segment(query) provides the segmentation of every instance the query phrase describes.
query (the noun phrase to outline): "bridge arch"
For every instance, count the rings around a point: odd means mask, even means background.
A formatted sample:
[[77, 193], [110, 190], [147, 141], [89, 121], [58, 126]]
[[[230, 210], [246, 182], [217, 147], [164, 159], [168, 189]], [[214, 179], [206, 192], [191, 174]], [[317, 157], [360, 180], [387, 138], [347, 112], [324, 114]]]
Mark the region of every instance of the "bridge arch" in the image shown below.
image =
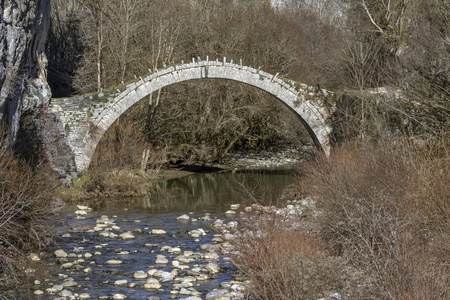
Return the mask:
[[106, 99], [102, 99], [103, 93], [99, 93], [98, 98], [88, 97], [52, 100], [53, 109], [60, 112], [60, 119], [66, 129], [68, 143], [75, 155], [75, 161], [78, 171], [83, 171], [88, 168], [92, 157], [101, 138], [108, 128], [113, 124], [115, 120], [134, 104], [146, 96], [160, 89], [180, 82], [198, 79], [222, 79], [235, 81], [256, 87], [274, 96], [296, 113], [310, 135], [317, 147], [328, 155], [330, 148], [330, 135], [332, 130], [330, 123], [331, 108], [324, 103], [324, 97], [331, 95], [326, 91], [321, 91], [320, 97], [315, 93], [313, 88], [303, 84], [298, 84], [292, 81], [281, 79], [274, 75], [240, 64], [230, 62], [224, 61], [199, 61], [170, 67], [160, 71], [156, 70], [148, 75], [126, 86], [124, 90], [108, 95]]

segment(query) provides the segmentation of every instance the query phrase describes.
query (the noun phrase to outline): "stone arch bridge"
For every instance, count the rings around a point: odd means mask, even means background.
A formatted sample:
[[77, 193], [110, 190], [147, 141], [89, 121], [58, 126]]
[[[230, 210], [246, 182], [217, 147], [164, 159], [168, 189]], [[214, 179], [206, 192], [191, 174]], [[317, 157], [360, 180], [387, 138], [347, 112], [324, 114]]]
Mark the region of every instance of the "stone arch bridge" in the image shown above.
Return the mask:
[[225, 57], [222, 61], [214, 60], [197, 61], [193, 59], [191, 63], [185, 63], [160, 70], [155, 70], [145, 77], [112, 92], [103, 92], [93, 95], [68, 98], [52, 99], [50, 109], [56, 112], [65, 128], [67, 143], [75, 155], [75, 163], [78, 171], [83, 171], [88, 168], [98, 143], [105, 132], [114, 122], [121, 115], [134, 104], [146, 96], [164, 87], [184, 81], [207, 78], [232, 80], [253, 86], [273, 95], [298, 115], [300, 120], [306, 128], [317, 147], [328, 155], [330, 148], [330, 136], [332, 129], [330, 123], [330, 118], [333, 108], [331, 99], [334, 95], [322, 89], [318, 94], [315, 88], [288, 80], [281, 79], [274, 75], [249, 67], [242, 65], [242, 60], [239, 64], [227, 62]]

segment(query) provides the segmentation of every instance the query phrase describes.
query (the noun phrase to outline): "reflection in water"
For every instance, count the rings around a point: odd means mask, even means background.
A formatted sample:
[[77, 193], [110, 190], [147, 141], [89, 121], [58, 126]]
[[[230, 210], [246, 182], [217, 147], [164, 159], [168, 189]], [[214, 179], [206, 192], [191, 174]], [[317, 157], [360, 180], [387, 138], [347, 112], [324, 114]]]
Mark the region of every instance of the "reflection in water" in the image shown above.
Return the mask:
[[136, 211], [142, 212], [143, 208], [146, 212], [153, 214], [162, 213], [176, 213], [199, 212], [205, 211], [212, 212], [223, 212], [228, 209], [229, 205], [235, 203], [248, 203], [250, 199], [249, 193], [253, 196], [256, 201], [263, 204], [273, 204], [277, 202], [285, 188], [291, 184], [297, 179], [294, 173], [289, 171], [280, 171], [274, 172], [262, 171], [254, 172], [222, 173], [211, 173], [188, 176], [169, 180], [158, 183], [150, 195], [143, 197], [109, 200], [103, 200], [100, 204], [102, 210], [126, 208], [131, 212]]

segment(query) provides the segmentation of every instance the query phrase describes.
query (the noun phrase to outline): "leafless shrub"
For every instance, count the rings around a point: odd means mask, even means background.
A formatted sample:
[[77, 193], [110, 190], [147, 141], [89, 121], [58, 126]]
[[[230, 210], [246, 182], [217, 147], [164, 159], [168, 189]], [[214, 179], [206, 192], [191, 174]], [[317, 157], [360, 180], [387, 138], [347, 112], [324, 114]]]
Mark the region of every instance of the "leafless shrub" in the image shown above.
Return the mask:
[[343, 282], [341, 278], [341, 263], [329, 255], [321, 241], [313, 236], [293, 228], [285, 227], [282, 219], [274, 214], [265, 213], [246, 217], [246, 221], [241, 220], [240, 237], [232, 241], [239, 253], [234, 256], [233, 261], [238, 269], [250, 282], [248, 286], [248, 296], [252, 299], [313, 299], [319, 297], [323, 292], [342, 288]]
[[52, 192], [54, 187], [51, 180], [44, 174], [48, 173], [43, 166], [35, 167], [38, 169], [32, 169], [14, 155], [11, 149], [11, 143], [4, 133], [4, 126], [0, 131], [0, 272], [1, 280], [0, 285], [5, 285], [16, 283], [22, 275], [21, 264], [27, 251], [42, 247], [50, 242], [53, 231], [53, 218], [55, 210], [52, 206]]
[[90, 169], [93, 170], [99, 170], [106, 172], [116, 170], [124, 170], [139, 169], [142, 158], [142, 154], [146, 146], [143, 142], [145, 140], [140, 131], [135, 128], [130, 122], [120, 119], [109, 128], [99, 143], [91, 162]]
[[321, 161], [310, 167], [302, 184], [304, 190], [317, 197], [318, 204], [323, 212], [319, 218], [322, 237], [336, 256], [340, 254], [355, 266], [365, 271], [376, 279], [377, 290], [370, 292], [378, 297], [392, 299], [441, 299], [448, 289], [448, 255], [449, 209], [448, 201], [450, 194], [447, 184], [449, 180], [449, 159], [448, 144], [433, 142], [417, 149], [417, 144], [413, 148], [406, 142], [397, 141], [394, 145], [366, 143], [345, 145], [337, 149], [329, 161]]

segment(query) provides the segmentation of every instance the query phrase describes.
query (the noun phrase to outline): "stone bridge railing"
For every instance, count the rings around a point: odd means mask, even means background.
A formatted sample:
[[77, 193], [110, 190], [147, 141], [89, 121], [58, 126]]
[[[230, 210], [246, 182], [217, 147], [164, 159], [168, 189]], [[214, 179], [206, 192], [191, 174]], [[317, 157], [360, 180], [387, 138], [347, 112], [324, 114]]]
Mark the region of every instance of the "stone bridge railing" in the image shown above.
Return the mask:
[[160, 70], [149, 70], [150, 74], [114, 91], [84, 96], [79, 96], [70, 98], [52, 99], [51, 109], [59, 113], [59, 118], [65, 127], [68, 143], [75, 155], [75, 161], [79, 171], [86, 170], [97, 145], [103, 134], [116, 119], [134, 104], [144, 97], [164, 87], [184, 81], [199, 79], [223, 79], [236, 81], [256, 87], [271, 94], [276, 97], [298, 114], [299, 118], [310, 134], [316, 145], [326, 153], [329, 154], [331, 127], [330, 118], [333, 108], [331, 99], [334, 95], [322, 89], [319, 94], [313, 87], [280, 78], [276, 74], [270, 74], [257, 69], [242, 65], [242, 61], [238, 64], [227, 62], [224, 57], [223, 61], [213, 61], [207, 60], [181, 64]]

